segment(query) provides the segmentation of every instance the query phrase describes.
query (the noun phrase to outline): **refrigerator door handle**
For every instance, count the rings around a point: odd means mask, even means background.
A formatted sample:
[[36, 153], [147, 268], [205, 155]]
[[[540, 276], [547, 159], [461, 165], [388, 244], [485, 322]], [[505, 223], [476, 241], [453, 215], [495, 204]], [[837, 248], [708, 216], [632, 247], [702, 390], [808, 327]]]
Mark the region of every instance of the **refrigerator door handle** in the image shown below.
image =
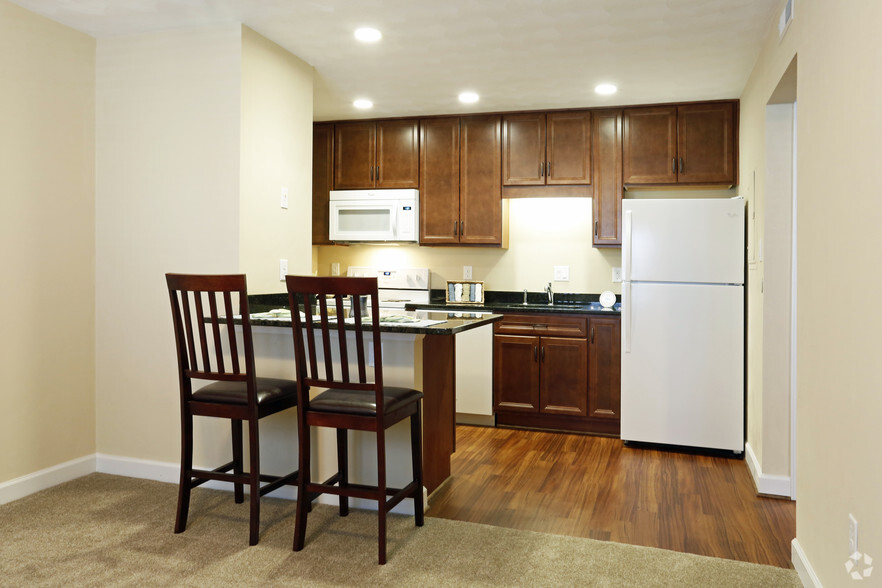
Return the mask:
[[626, 282], [631, 280], [631, 267], [632, 245], [632, 211], [628, 210], [624, 212], [623, 223], [623, 248], [622, 265], [623, 275], [622, 280]]
[[622, 282], [622, 312], [621, 317], [622, 325], [623, 347], [623, 353], [631, 353], [631, 282]]

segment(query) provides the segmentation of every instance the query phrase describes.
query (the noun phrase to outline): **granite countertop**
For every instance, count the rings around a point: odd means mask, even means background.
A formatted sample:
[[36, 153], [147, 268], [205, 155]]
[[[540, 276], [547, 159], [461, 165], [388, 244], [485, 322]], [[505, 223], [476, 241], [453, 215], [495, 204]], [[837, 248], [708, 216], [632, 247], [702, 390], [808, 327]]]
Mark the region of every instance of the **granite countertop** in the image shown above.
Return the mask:
[[[448, 312], [446, 308], [444, 312], [421, 310], [409, 310], [395, 311], [393, 316], [381, 318], [380, 324], [382, 333], [426, 334], [450, 335], [487, 325], [502, 320], [502, 315], [475, 312], [475, 309], [460, 310]], [[280, 316], [274, 317], [254, 315], [268, 315], [271, 310], [288, 309], [287, 294], [249, 295], [249, 308], [252, 314], [251, 321], [252, 326], [282, 327], [291, 328], [291, 317]], [[347, 320], [345, 330], [355, 330], [355, 325]]]
[[449, 312], [463, 312], [540, 313], [620, 315], [620, 296], [612, 309], [604, 309], [600, 303], [598, 294], [573, 294], [567, 293], [555, 294], [553, 306], [546, 303], [545, 293], [528, 293], [526, 306], [523, 302], [523, 292], [486, 291], [485, 302], [481, 304], [446, 303], [444, 290], [432, 290], [429, 304], [408, 304], [406, 308], [410, 310], [420, 309], [441, 310]]

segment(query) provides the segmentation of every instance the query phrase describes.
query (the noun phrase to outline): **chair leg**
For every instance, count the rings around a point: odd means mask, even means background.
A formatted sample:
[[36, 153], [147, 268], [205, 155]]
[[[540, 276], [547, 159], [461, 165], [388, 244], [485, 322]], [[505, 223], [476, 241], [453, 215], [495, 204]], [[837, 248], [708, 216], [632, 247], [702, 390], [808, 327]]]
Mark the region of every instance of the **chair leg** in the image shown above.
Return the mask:
[[[337, 450], [338, 470], [340, 477], [338, 487], [342, 489], [347, 487], [349, 482], [348, 473], [348, 429], [337, 429]], [[339, 513], [342, 518], [349, 514], [349, 501], [347, 496], [339, 495]]]
[[300, 419], [298, 423], [298, 446], [299, 462], [297, 492], [297, 501], [295, 519], [295, 528], [293, 544], [293, 551], [299, 551], [303, 549], [305, 541], [305, 536], [308, 514], [311, 509], [311, 500], [306, 489], [310, 481], [310, 433], [309, 428], [304, 419]]
[[413, 497], [414, 503], [415, 525], [421, 527], [424, 523], [424, 507], [423, 494], [422, 471], [422, 446], [421, 423], [421, 410], [418, 408], [416, 413], [411, 416], [411, 436], [412, 456], [413, 478], [416, 483], [415, 495]]
[[249, 430], [250, 460], [249, 466], [250, 478], [249, 489], [250, 487], [250, 530], [249, 545], [257, 545], [259, 536], [260, 497], [260, 484], [259, 435], [257, 418], [249, 419], [248, 426]]
[[[240, 475], [244, 472], [243, 463], [243, 430], [242, 421], [237, 419], [231, 419], [232, 445], [232, 449], [234, 465], [233, 474]], [[240, 503], [244, 502], [243, 484], [238, 482], [234, 484], [234, 497], [235, 503]]]
[[193, 448], [193, 417], [188, 410], [183, 410], [181, 420], [181, 465], [179, 487], [178, 503], [174, 533], [182, 533], [186, 528], [192, 483], [191, 479]]
[[386, 517], [388, 509], [386, 505], [386, 469], [385, 446], [385, 431], [382, 429], [377, 432], [377, 457], [378, 461], [377, 478], [378, 523], [378, 562], [381, 566], [386, 563]]

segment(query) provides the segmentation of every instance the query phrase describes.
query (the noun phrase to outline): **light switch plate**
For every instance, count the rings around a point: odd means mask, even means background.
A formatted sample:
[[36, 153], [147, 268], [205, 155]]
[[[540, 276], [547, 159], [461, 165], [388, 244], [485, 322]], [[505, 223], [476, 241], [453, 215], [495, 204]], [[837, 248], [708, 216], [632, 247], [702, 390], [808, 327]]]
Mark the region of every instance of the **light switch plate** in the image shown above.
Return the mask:
[[288, 187], [282, 187], [281, 190], [280, 204], [282, 209], [288, 209]]
[[288, 259], [279, 259], [279, 281], [285, 281], [288, 270]]
[[471, 280], [473, 276], [473, 270], [472, 266], [463, 266], [463, 279], [466, 280]]
[[617, 283], [622, 282], [622, 267], [612, 267], [612, 282]]
[[554, 281], [569, 281], [569, 266], [554, 266]]
[[333, 262], [331, 265], [331, 276], [339, 276], [340, 274], [340, 263], [338, 262]]

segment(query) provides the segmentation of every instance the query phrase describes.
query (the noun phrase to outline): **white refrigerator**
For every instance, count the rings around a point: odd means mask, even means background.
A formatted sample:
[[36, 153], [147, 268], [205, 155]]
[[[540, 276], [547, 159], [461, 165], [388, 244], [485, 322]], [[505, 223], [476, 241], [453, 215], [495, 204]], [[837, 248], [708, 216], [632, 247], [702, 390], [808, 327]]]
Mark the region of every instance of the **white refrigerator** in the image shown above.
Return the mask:
[[721, 199], [627, 199], [623, 201], [621, 404], [621, 439], [631, 441], [743, 452], [744, 446], [744, 286], [745, 240], [744, 205], [743, 198]]

